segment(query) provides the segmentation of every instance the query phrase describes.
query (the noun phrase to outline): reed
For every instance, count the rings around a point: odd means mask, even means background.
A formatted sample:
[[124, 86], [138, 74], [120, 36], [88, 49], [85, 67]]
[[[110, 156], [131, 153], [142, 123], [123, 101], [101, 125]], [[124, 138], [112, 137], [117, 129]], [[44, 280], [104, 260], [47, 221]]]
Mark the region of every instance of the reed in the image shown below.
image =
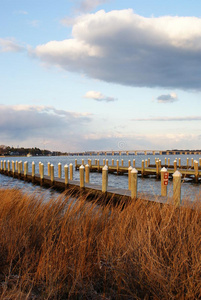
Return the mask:
[[87, 202], [85, 197], [81, 196], [76, 200], [72, 196], [63, 194], [59, 197], [46, 202], [34, 194], [25, 195], [18, 190], [0, 190], [0, 299], [201, 299], [201, 205], [198, 200], [195, 204], [184, 203], [180, 208], [170, 204], [162, 205], [158, 203], [147, 202], [140, 200], [132, 201], [125, 206], [101, 206], [91, 202]]

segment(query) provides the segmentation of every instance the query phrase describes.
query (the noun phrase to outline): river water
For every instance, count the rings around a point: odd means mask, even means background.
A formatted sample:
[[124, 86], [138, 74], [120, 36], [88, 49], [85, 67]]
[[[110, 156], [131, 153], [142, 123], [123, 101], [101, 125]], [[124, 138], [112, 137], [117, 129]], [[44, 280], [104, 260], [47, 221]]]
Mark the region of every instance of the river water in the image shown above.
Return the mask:
[[[108, 159], [110, 166], [112, 163], [112, 159], [114, 159], [114, 163], [116, 166], [116, 160], [119, 159], [119, 165], [121, 165], [121, 159], [124, 159], [124, 166], [128, 166], [128, 160], [131, 160], [131, 165], [134, 158], [136, 163], [136, 167], [141, 167], [141, 161], [150, 158], [150, 163], [153, 164], [155, 163], [155, 158], [159, 158], [162, 164], [166, 163], [165, 162], [165, 157], [170, 159], [170, 164], [173, 165], [174, 160], [181, 158], [181, 165], [186, 165], [187, 157], [189, 158], [189, 165], [191, 162], [191, 157], [195, 160], [199, 160], [199, 155], [158, 155], [160, 154], [152, 155], [146, 155], [142, 154], [137, 156], [133, 155], [113, 155], [115, 156], [110, 155], [104, 156], [105, 155], [95, 156], [52, 156], [44, 157], [46, 156], [23, 157], [11, 157], [1, 158], [1, 160], [19, 161], [21, 160], [22, 162], [27, 161], [28, 165], [29, 172], [31, 172], [31, 165], [34, 160], [37, 174], [39, 171], [39, 162], [42, 162], [44, 165], [44, 174], [47, 175], [47, 166], [48, 162], [54, 165], [55, 173], [55, 178], [58, 173], [58, 163], [62, 163], [62, 176], [64, 176], [63, 168], [65, 164], [73, 163], [75, 166], [75, 159], [77, 159], [77, 163], [81, 164], [83, 158], [86, 164], [89, 158], [92, 159], [92, 165], [95, 159], [99, 159], [102, 166], [103, 162], [103, 159]], [[0, 174], [0, 186], [3, 187], [19, 188], [25, 191], [30, 192], [35, 191], [33, 192], [39, 193], [44, 192], [44, 188], [37, 187], [29, 183], [15, 179]], [[141, 178], [139, 175], [138, 180], [138, 192], [144, 192], [149, 193], [155, 195], [160, 195], [161, 184], [159, 179], [157, 181], [155, 177], [149, 178]], [[196, 198], [201, 191], [201, 183], [195, 184], [194, 182], [190, 182], [186, 179], [182, 181], [182, 188], [181, 190], [182, 198], [190, 197], [192, 200]], [[126, 189], [128, 188], [128, 175], [118, 175], [109, 174], [108, 179], [108, 185], [112, 187], [116, 187]], [[102, 178], [102, 173], [90, 173], [90, 182], [92, 183], [101, 184]], [[171, 197], [173, 188], [171, 179], [169, 180], [168, 187], [168, 193]], [[57, 195], [57, 193], [53, 191], [49, 190], [45, 192], [47, 197]], [[75, 180], [79, 180], [79, 172], [74, 170], [73, 179]]]

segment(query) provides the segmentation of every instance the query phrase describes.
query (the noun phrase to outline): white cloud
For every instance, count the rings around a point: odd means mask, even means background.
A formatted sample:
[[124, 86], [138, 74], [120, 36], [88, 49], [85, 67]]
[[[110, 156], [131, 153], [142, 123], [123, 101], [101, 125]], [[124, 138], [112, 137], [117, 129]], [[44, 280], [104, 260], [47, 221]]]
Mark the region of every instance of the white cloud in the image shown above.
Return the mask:
[[28, 23], [31, 25], [31, 26], [37, 28], [35, 27], [39, 27], [40, 23], [40, 21], [38, 20], [33, 20]]
[[91, 11], [98, 6], [105, 3], [111, 1], [109, 0], [81, 0], [78, 6], [78, 11], [84, 12], [88, 12]]
[[177, 94], [175, 93], [170, 93], [172, 94], [167, 94], [158, 96], [157, 98], [157, 102], [160, 103], [172, 103], [178, 100]]
[[184, 117], [161, 117], [145, 118], [136, 118], [131, 120], [136, 121], [161, 121], [159, 122], [164, 121], [172, 121], [170, 122], [175, 121], [201, 121], [201, 116], [188, 116]]
[[112, 102], [117, 100], [116, 98], [112, 97], [110, 97], [106, 96], [99, 92], [95, 91], [88, 91], [85, 95], [84, 97], [86, 98], [95, 100], [101, 102], [103, 101], [108, 102]]
[[29, 13], [27, 11], [23, 10], [18, 10], [20, 11], [15, 11], [14, 14], [27, 15]]
[[0, 52], [20, 52], [24, 50], [24, 47], [19, 45], [15, 40], [14, 38], [0, 38]]
[[107, 13], [102, 10], [92, 14], [87, 14], [76, 18], [72, 30], [72, 38], [61, 41], [51, 41], [46, 44], [37, 46], [34, 53], [43, 61], [51, 65], [55, 65], [68, 71], [80, 72], [90, 77], [108, 82], [112, 82], [126, 85], [142, 87], [156, 87], [190, 89], [200, 89], [201, 87], [201, 18], [189, 17], [175, 17], [167, 16], [156, 18], [146, 18], [136, 14], [130, 9], [125, 10], [113, 11]]

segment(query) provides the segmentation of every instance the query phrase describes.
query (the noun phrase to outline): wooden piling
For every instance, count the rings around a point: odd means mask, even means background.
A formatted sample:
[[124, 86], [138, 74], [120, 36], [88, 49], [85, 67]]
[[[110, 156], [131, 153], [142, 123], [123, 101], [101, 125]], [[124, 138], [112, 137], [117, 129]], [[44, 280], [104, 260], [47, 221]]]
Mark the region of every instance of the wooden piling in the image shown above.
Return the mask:
[[137, 178], [138, 172], [134, 167], [131, 172], [131, 199], [133, 200], [137, 199]]
[[41, 163], [40, 168], [40, 173], [41, 185], [44, 179], [44, 165], [45, 164]]
[[175, 205], [178, 206], [180, 205], [181, 201], [181, 173], [177, 170], [173, 175], [173, 200]]
[[51, 165], [49, 161], [47, 165], [48, 165], [48, 175], [50, 178], [51, 174]]
[[114, 166], [114, 159], [112, 159], [112, 166]]
[[35, 177], [35, 162], [32, 162], [32, 179], [36, 178]]
[[80, 175], [80, 188], [84, 188], [85, 187], [84, 178], [84, 169], [85, 169], [83, 165], [81, 165], [79, 169]]
[[174, 171], [178, 170], [177, 169], [177, 160], [174, 160]]
[[88, 164], [86, 165], [85, 166], [85, 182], [88, 183], [89, 183], [89, 182], [90, 178], [89, 180], [90, 173], [90, 169]]
[[135, 168], [135, 159], [133, 159], [133, 168]]
[[71, 162], [69, 165], [70, 176], [70, 180], [73, 180], [73, 165]]
[[50, 168], [51, 170], [51, 176], [50, 177], [52, 185], [54, 182], [54, 166], [52, 163]]
[[128, 189], [131, 190], [131, 172], [133, 168], [131, 167], [133, 166], [129, 166], [128, 169]]
[[163, 175], [167, 174], [167, 170], [164, 166], [161, 170], [161, 196], [167, 196], [167, 188], [166, 181], [164, 179], [166, 178], [164, 178], [165, 176]]
[[[58, 178], [62, 178], [62, 168], [61, 163], [58, 163]], [[76, 161], [76, 165], [77, 167], [77, 163]]]
[[141, 176], [144, 177], [144, 160], [142, 160], [141, 167]]
[[189, 158], [187, 158], [187, 163], [186, 164], [188, 170], [189, 167]]
[[102, 170], [102, 191], [103, 193], [107, 192], [108, 184], [108, 167], [105, 165]]
[[10, 161], [8, 159], [7, 164], [7, 170], [9, 174], [10, 172]]
[[69, 183], [69, 176], [68, 167], [67, 163], [64, 167], [65, 181], [65, 185], [66, 187]]
[[198, 183], [199, 174], [198, 161], [196, 160], [194, 160], [194, 168], [195, 176], [194, 174], [195, 178], [195, 182]]

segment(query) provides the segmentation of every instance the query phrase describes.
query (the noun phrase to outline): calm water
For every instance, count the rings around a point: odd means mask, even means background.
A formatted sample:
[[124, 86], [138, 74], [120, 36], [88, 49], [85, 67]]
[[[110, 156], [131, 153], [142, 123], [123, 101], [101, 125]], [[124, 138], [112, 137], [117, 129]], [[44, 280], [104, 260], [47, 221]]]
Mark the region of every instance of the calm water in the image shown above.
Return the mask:
[[[191, 158], [199, 160], [199, 155], [189, 155], [191, 156], [183, 155], [146, 155], [148, 156], [142, 155], [120, 155], [122, 156], [116, 155], [115, 156], [109, 155], [106, 156], [102, 155], [100, 156], [61, 156], [41, 157], [37, 156], [33, 157], [21, 157], [1, 158], [2, 160], [6, 159], [12, 161], [28, 161], [29, 172], [31, 172], [31, 164], [33, 160], [35, 162], [36, 172], [37, 174], [39, 171], [39, 162], [42, 162], [44, 165], [44, 173], [47, 174], [47, 163], [49, 162], [54, 165], [55, 171], [55, 177], [58, 173], [58, 163], [60, 162], [62, 165], [62, 171], [65, 164], [75, 163], [76, 158], [79, 165], [82, 161], [83, 158], [86, 164], [88, 159], [92, 159], [93, 165], [95, 159], [99, 159], [101, 164], [103, 164], [103, 159], [108, 159], [110, 166], [112, 163], [113, 158], [116, 166], [116, 160], [118, 159], [121, 166], [121, 159], [124, 159], [124, 165], [128, 167], [128, 160], [131, 160], [131, 165], [134, 158], [137, 166], [135, 167], [141, 167], [141, 161], [150, 158], [150, 163], [153, 164], [155, 163], [155, 158], [160, 158], [163, 165], [165, 162], [165, 158], [170, 158], [170, 162], [172, 166], [175, 158], [181, 158], [181, 164], [186, 166], [186, 160], [188, 156], [190, 165], [191, 161]], [[27, 191], [34, 191], [40, 194], [45, 189], [38, 187], [36, 187], [30, 183], [20, 181], [16, 179], [10, 178], [6, 176], [0, 175], [0, 183], [1, 187], [12, 187], [21, 188]], [[138, 190], [141, 192], [147, 192], [154, 195], [159, 195], [160, 193], [161, 183], [153, 177], [154, 178], [142, 178], [138, 177]], [[201, 183], [197, 184], [188, 182], [188, 180], [184, 180], [182, 184], [182, 197], [190, 196], [193, 199], [200, 193], [201, 189]], [[119, 187], [124, 189], [128, 189], [128, 179], [127, 175], [117, 176], [118, 175], [109, 174], [108, 179], [108, 186]], [[90, 173], [90, 182], [92, 183], [101, 184], [102, 178], [102, 173]], [[169, 195], [172, 195], [172, 181], [169, 179], [168, 190]], [[45, 192], [48, 196], [57, 195], [57, 193], [50, 190], [46, 190]], [[75, 180], [79, 180], [79, 172], [74, 170], [73, 176]]]

